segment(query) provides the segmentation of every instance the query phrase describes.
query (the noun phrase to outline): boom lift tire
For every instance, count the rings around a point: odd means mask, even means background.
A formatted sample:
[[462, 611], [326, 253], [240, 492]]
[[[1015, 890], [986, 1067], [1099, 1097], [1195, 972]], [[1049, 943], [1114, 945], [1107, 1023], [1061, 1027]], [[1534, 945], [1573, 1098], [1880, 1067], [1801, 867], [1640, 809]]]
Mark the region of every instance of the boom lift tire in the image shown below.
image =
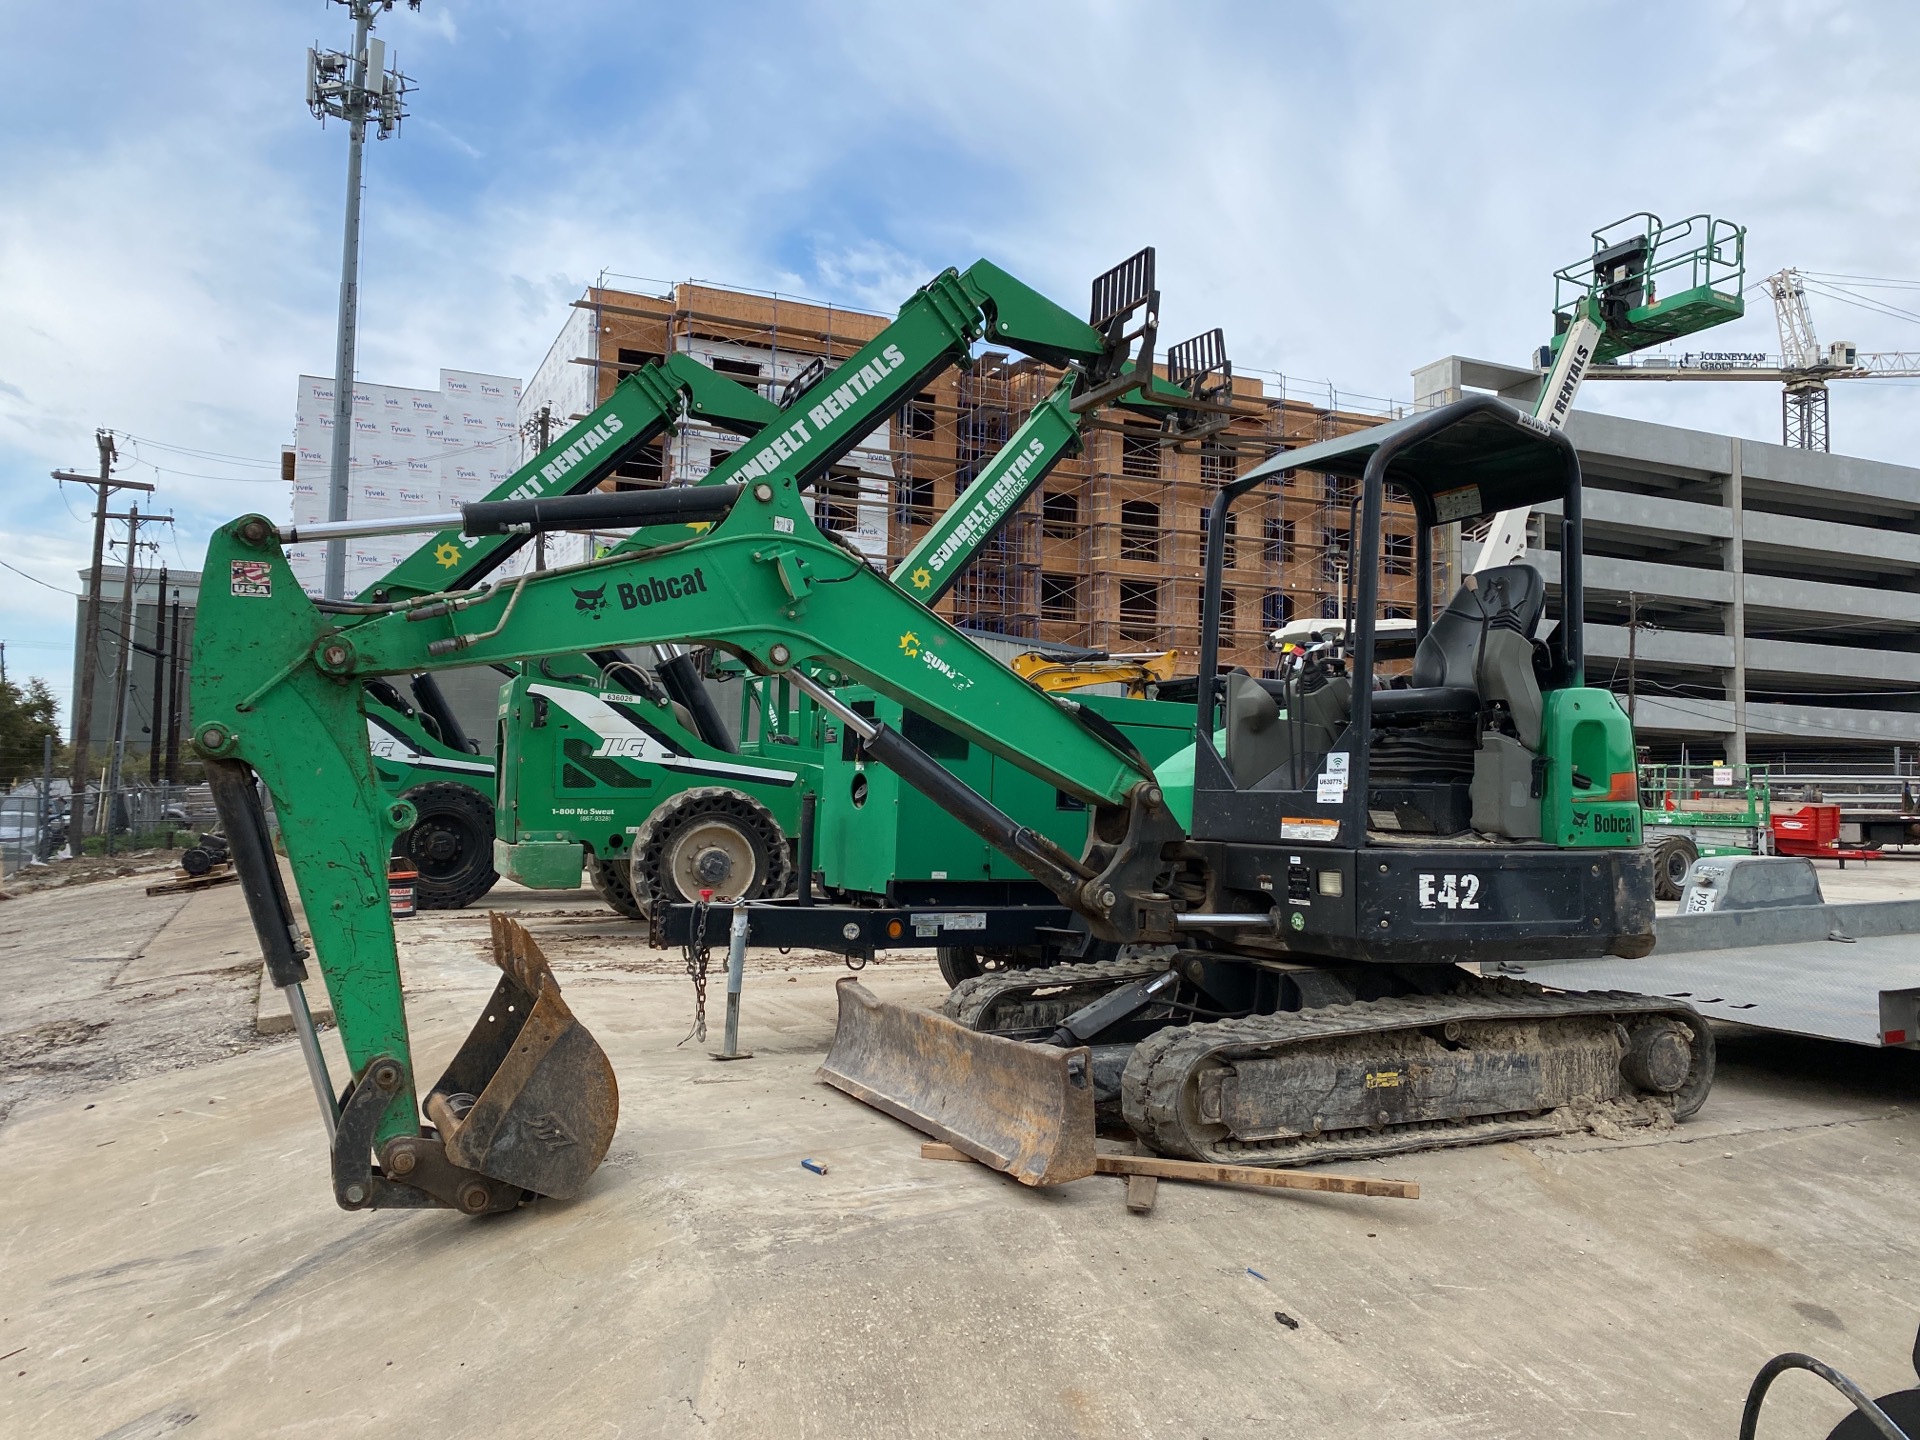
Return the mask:
[[940, 971], [950, 988], [958, 987], [965, 981], [987, 973], [1008, 969], [1048, 964], [1047, 956], [1039, 949], [1032, 949], [1030, 959], [1026, 950], [986, 949], [969, 946], [943, 946], [936, 949], [936, 956]]
[[635, 838], [629, 872], [632, 895], [642, 913], [651, 915], [655, 903], [692, 903], [705, 890], [728, 899], [757, 899], [784, 895], [794, 879], [794, 866], [786, 837], [767, 807], [744, 793], [724, 787], [699, 787], [682, 792], [655, 810]]
[[626, 862], [617, 860], [604, 860], [596, 856], [589, 856], [587, 863], [587, 874], [593, 889], [608, 906], [628, 919], [643, 920], [647, 917], [637, 902], [629, 881], [629, 869]]
[[402, 797], [414, 805], [418, 814], [415, 825], [396, 840], [393, 854], [417, 868], [416, 904], [419, 909], [462, 909], [486, 895], [499, 879], [491, 861], [495, 819], [491, 801], [470, 786], [452, 782], [431, 782], [414, 787]]
[[1663, 901], [1676, 901], [1681, 898], [1690, 866], [1698, 857], [1698, 850], [1693, 842], [1685, 836], [1671, 835], [1662, 838], [1654, 847], [1655, 897]]

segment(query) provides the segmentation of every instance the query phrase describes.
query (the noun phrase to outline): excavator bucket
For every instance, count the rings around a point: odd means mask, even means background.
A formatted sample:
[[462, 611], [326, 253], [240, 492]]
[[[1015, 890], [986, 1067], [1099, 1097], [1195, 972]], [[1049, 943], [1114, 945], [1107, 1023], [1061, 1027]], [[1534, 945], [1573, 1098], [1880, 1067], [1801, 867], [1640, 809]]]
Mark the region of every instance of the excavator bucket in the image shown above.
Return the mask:
[[482, 1016], [424, 1104], [428, 1116], [443, 1135], [446, 1156], [456, 1164], [544, 1196], [564, 1199], [577, 1193], [604, 1157], [618, 1122], [618, 1092], [612, 1068], [602, 1049], [566, 1006], [544, 955], [524, 927], [496, 912], [491, 918], [493, 957], [503, 974]]
[[879, 1000], [855, 979], [838, 981], [839, 1013], [833, 1044], [819, 1074], [826, 1082], [1030, 1186], [1052, 1185], [1095, 1173], [1095, 1126], [1089, 1050], [1028, 1044], [974, 1031], [934, 1011]]

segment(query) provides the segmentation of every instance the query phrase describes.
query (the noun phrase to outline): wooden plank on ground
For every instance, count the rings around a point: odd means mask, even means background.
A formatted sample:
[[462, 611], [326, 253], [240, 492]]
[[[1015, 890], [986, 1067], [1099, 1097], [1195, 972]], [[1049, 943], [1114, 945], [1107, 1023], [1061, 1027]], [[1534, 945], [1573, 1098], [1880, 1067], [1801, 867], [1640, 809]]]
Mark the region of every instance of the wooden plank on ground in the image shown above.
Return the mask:
[[237, 884], [239, 878], [236, 871], [227, 870], [199, 876], [187, 876], [183, 874], [172, 880], [160, 882], [146, 887], [145, 893], [150, 896], [198, 891], [228, 884]]
[[[1387, 1198], [1419, 1199], [1418, 1182], [1176, 1160], [1159, 1157], [1101, 1153], [1096, 1156], [1097, 1173], [1218, 1184], [1230, 1184]], [[940, 1160], [967, 1160], [971, 1158], [948, 1144], [928, 1141], [921, 1146], [921, 1158]]]

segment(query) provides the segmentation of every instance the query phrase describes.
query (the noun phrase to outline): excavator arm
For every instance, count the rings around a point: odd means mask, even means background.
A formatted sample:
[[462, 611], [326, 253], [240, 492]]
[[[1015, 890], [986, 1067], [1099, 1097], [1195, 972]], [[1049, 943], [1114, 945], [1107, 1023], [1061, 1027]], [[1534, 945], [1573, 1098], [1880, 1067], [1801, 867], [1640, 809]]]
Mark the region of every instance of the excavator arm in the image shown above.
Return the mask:
[[[597, 1165], [611, 1137], [618, 1101], [604, 1055], [566, 1009], [536, 947], [515, 926], [495, 925], [501, 986], [471, 1035], [422, 1108], [388, 908], [385, 857], [413, 808], [381, 794], [365, 743], [366, 682], [384, 676], [664, 642], [712, 645], [808, 691], [879, 759], [922, 788], [1115, 938], [1166, 938], [1172, 922], [1160, 853], [1181, 836], [1146, 763], [1119, 738], [1026, 684], [813, 524], [802, 488], [983, 336], [1078, 371], [1075, 411], [1110, 402], [1160, 406], [1192, 396], [1151, 376], [1154, 293], [1149, 251], [1094, 284], [1094, 324], [1084, 323], [985, 262], [925, 286], [890, 329], [790, 403], [779, 431], [740, 451], [701, 487], [546, 499], [549, 491], [463, 507], [458, 536], [435, 537], [414, 559], [441, 566], [448, 545], [468, 582], [534, 532], [585, 525], [637, 528], [616, 554], [479, 587], [420, 592], [432, 572], [396, 577], [388, 599], [345, 604], [310, 601], [295, 583], [280, 547], [291, 539], [258, 515], [225, 526], [209, 544], [210, 585], [195, 639], [195, 740], [236, 848], [246, 896], [273, 978], [286, 994], [329, 1128], [336, 1198], [345, 1209], [444, 1203], [475, 1213], [511, 1207], [525, 1194], [571, 1195]], [[1089, 803], [1095, 814], [1087, 852], [1077, 858], [1014, 822], [893, 731], [856, 714], [810, 677], [813, 666], [852, 676]], [[353, 1077], [336, 1094], [304, 1005], [305, 959], [267, 839], [253, 776], [270, 792]], [[543, 482], [628, 443], [599, 411], [534, 463]], [[1137, 341], [1145, 381], [1128, 365]]]
[[[242, 872], [256, 927], [284, 990], [306, 978], [245, 776], [254, 772], [269, 791], [354, 1077], [333, 1123], [335, 1193], [345, 1207], [439, 1201], [481, 1211], [515, 1202], [520, 1191], [565, 1195], [590, 1173], [611, 1130], [609, 1101], [564, 1107], [558, 1097], [611, 1093], [603, 1056], [564, 1011], [550, 977], [511, 934], [497, 945], [506, 973], [501, 994], [429, 1101], [435, 1132], [424, 1134], [386, 895], [385, 856], [412, 808], [382, 795], [364, 743], [364, 681], [378, 676], [673, 640], [714, 645], [763, 673], [785, 674], [862, 735], [870, 751], [1019, 858], [1042, 881], [1125, 936], [1166, 932], [1167, 900], [1138, 858], [1180, 835], [1145, 764], [1081, 723], [1073, 709], [1034, 690], [815, 526], [790, 477], [729, 486], [466, 507], [469, 534], [573, 526], [587, 508], [607, 524], [618, 500], [629, 523], [708, 523], [706, 533], [665, 546], [513, 578], [492, 587], [383, 605], [325, 606], [299, 591], [271, 523], [255, 515], [226, 526], [209, 543], [208, 571], [229, 583], [210, 586], [195, 641], [195, 746], [209, 764], [228, 829], [251, 854]], [[1097, 837], [1075, 858], [1011, 821], [896, 734], [854, 714], [804, 673], [809, 661], [849, 674], [1094, 805]], [[399, 1156], [433, 1191], [369, 1170], [368, 1152]], [[501, 1036], [513, 1024], [538, 1030], [535, 1044]], [[315, 1086], [332, 1095], [322, 1067]]]

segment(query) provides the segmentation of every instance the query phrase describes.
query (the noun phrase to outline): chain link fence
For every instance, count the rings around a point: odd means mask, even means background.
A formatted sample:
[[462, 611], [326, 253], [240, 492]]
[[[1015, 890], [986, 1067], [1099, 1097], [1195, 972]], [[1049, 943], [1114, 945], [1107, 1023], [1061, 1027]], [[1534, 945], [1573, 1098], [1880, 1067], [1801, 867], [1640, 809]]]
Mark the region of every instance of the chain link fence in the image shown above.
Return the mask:
[[[84, 837], [78, 848], [81, 854], [108, 854], [185, 845], [203, 831], [217, 828], [217, 815], [206, 785], [134, 784], [112, 790], [90, 786], [84, 797]], [[63, 789], [47, 795], [39, 784], [26, 783], [0, 798], [0, 861], [8, 872], [28, 864], [66, 857], [74, 852], [72, 796]]]

